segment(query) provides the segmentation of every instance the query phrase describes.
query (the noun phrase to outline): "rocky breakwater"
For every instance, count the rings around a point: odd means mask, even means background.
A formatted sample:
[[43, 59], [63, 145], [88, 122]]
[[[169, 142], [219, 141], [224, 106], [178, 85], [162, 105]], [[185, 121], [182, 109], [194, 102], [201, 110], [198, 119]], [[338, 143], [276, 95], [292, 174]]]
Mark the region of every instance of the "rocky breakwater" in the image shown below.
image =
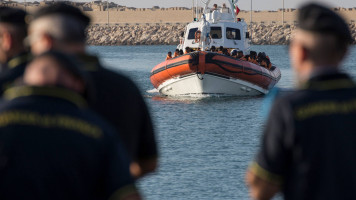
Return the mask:
[[[180, 33], [185, 30], [186, 24], [157, 24], [153, 25], [149, 24], [139, 25], [130, 25], [121, 25], [109, 26], [105, 25], [90, 26], [87, 31], [88, 38], [87, 43], [90, 45], [176, 45], [179, 43]], [[251, 38], [252, 44], [259, 45], [284, 45], [288, 44], [291, 38], [291, 33], [296, 27], [295, 25], [287, 24], [282, 25], [278, 24], [253, 24], [250, 28]], [[356, 24], [350, 24], [351, 33], [354, 39], [354, 44], [356, 44]]]
[[88, 28], [87, 33], [88, 37], [86, 42], [90, 45], [175, 45], [179, 43], [179, 34], [185, 29], [185, 24], [180, 25], [130, 25], [122, 26], [118, 25], [114, 26], [92, 26]]
[[289, 44], [289, 42], [291, 38], [291, 35], [292, 31], [297, 27], [294, 25], [286, 24], [282, 25], [270, 24], [267, 25], [263, 24], [254, 24], [250, 29], [251, 36], [251, 40], [252, 44], [261, 45], [284, 45]]
[[[272, 24], [264, 25], [266, 24], [254, 24], [250, 30], [249, 30], [252, 34], [252, 39], [251, 37], [252, 44], [259, 45], [285, 45], [289, 44], [291, 38], [291, 34], [296, 27], [295, 25], [287, 24], [282, 25]], [[354, 39], [353, 44], [356, 44], [356, 25], [353, 23], [349, 25], [350, 29], [353, 39]]]

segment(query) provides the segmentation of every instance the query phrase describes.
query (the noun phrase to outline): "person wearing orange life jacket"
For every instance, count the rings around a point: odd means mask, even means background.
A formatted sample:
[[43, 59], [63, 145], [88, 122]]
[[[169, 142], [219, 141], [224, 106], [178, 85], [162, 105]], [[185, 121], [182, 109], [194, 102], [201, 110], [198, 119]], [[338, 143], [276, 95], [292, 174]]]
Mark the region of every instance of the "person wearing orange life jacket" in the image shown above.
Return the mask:
[[167, 60], [172, 59], [172, 52], [168, 52], [166, 59]]
[[220, 46], [218, 52], [218, 53], [223, 54], [223, 50], [224, 50], [223, 46]]
[[179, 49], [176, 49], [174, 53], [174, 56], [172, 57], [178, 57], [179, 55]]

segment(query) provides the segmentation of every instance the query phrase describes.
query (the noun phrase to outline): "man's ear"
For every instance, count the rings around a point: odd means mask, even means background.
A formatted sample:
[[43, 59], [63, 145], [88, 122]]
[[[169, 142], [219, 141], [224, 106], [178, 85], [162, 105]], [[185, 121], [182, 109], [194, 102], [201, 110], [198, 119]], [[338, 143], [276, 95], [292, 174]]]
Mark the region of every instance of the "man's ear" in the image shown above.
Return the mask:
[[8, 51], [12, 48], [13, 42], [13, 38], [11, 34], [7, 31], [4, 31], [2, 34], [2, 40], [1, 45], [3, 50], [7, 52]]
[[48, 34], [43, 34], [43, 39], [42, 37], [45, 46], [49, 49], [47, 50], [50, 50], [54, 48], [54, 39]]
[[303, 61], [307, 60], [308, 58], [309, 60], [309, 55], [310, 57], [309, 52], [309, 51], [306, 47], [302, 46], [301, 45], [300, 54], [300, 59]]

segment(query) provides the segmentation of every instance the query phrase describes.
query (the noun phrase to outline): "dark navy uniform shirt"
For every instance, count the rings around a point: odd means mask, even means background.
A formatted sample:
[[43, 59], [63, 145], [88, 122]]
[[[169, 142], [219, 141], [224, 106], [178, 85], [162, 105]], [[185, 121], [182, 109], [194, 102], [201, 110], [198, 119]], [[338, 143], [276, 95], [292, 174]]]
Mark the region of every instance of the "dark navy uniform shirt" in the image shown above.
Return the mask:
[[94, 100], [89, 102], [89, 107], [98, 113], [106, 120], [112, 124], [116, 129], [120, 131], [120, 136], [130, 155], [133, 160], [137, 160], [148, 159], [157, 157], [157, 148], [152, 121], [148, 109], [140, 92], [136, 85], [128, 78], [120, 74], [102, 67], [98, 61], [97, 57], [84, 55], [84, 56], [80, 57], [84, 64], [86, 70], [90, 73], [94, 88]]
[[5, 91], [5, 97], [13, 100], [1, 104], [0, 109], [0, 200], [10, 199], [59, 200], [80, 199], [91, 200], [116, 198], [135, 193], [133, 182], [129, 170], [129, 161], [125, 152], [115, 137], [116, 133], [102, 120], [91, 112], [85, 110], [85, 101], [78, 95], [65, 89], [55, 88], [39, 88], [22, 86]]
[[319, 74], [308, 81], [302, 89], [278, 98], [272, 108], [264, 132], [261, 149], [257, 156], [256, 161], [252, 164], [251, 169], [259, 177], [276, 184], [280, 184], [286, 200], [295, 199], [311, 200], [340, 199], [347, 200], [356, 199], [356, 84], [345, 74], [336, 72], [327, 74]]
[[27, 64], [30, 59], [30, 55], [27, 53], [22, 53], [10, 59], [7, 63], [2, 66], [1, 65], [0, 78], [0, 97], [6, 89], [12, 86], [15, 81], [24, 74], [25, 69]]

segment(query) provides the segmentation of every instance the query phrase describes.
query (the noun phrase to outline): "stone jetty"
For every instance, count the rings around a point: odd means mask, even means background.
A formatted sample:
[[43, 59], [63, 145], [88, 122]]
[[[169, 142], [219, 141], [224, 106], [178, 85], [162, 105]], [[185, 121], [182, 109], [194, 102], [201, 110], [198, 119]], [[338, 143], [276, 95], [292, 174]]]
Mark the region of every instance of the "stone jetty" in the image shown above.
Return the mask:
[[[176, 24], [153, 24], [113, 25], [108, 26], [106, 25], [98, 25], [90, 26], [87, 31], [88, 37], [86, 42], [90, 45], [98, 45], [100, 46], [113, 45], [179, 45], [180, 35], [184, 30], [186, 25], [185, 23], [180, 24]], [[297, 27], [293, 24], [267, 24], [262, 23], [258, 24], [253, 24], [249, 31], [252, 36], [252, 44], [259, 45], [285, 45], [289, 43], [292, 31]], [[354, 40], [354, 44], [356, 44], [356, 26], [353, 22], [350, 27]]]

